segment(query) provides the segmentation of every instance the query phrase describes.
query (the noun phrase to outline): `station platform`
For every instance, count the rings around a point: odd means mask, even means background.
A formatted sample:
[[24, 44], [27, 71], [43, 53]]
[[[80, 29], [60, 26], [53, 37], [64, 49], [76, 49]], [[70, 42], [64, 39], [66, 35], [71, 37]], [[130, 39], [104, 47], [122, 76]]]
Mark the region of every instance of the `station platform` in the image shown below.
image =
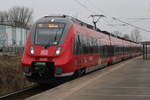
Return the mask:
[[29, 100], [150, 100], [150, 60], [143, 60], [142, 57], [137, 57], [132, 59], [131, 59], [111, 66], [95, 72], [93, 72], [82, 77], [66, 83], [42, 93], [26, 99]]

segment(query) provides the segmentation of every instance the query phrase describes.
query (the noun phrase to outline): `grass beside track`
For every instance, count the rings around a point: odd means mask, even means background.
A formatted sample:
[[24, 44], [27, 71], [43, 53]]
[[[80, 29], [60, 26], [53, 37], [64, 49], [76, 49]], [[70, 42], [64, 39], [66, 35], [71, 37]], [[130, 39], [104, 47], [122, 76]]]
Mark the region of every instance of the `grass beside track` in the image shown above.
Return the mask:
[[16, 91], [24, 88], [25, 87], [33, 85], [33, 83], [28, 82], [25, 78], [22, 72], [20, 65], [21, 56], [0, 56], [0, 96], [4, 95], [8, 93]]

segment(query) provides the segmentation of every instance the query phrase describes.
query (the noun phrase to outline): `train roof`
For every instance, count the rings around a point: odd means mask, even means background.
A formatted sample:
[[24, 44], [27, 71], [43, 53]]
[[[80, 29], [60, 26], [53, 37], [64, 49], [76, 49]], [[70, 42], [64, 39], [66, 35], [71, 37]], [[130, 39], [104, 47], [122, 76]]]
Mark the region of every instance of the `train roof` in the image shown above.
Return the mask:
[[37, 21], [37, 23], [42, 22], [47, 22], [52, 18], [56, 18], [58, 22], [59, 21], [60, 22], [73, 23], [83, 26], [84, 26], [90, 29], [94, 30], [98, 32], [102, 32], [101, 33], [109, 35], [113, 37], [121, 39], [127, 41], [134, 43], [139, 44], [139, 43], [126, 39], [122, 37], [120, 37], [110, 33], [111, 32], [105, 31], [103, 31], [98, 28], [96, 30], [93, 28], [95, 27], [82, 21], [78, 19], [71, 16], [65, 15], [51, 15], [49, 16], [45, 16]]

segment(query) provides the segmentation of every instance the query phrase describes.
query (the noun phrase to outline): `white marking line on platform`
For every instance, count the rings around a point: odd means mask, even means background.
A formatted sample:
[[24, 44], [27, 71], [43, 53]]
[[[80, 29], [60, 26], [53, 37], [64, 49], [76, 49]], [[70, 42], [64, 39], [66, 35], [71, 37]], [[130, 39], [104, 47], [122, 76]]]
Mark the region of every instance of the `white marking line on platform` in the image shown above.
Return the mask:
[[98, 88], [101, 89], [150, 89], [150, 87], [101, 87], [103, 88]]
[[63, 93], [58, 96], [60, 97], [57, 97], [57, 100], [61, 100], [65, 98], [66, 97], [67, 97], [77, 91], [90, 83], [91, 83], [104, 76], [116, 70], [125, 65], [131, 63], [129, 62], [133, 62], [136, 58], [137, 59], [136, 57], [135, 59], [128, 61], [112, 69], [111, 69], [108, 71], [104, 73], [103, 73], [96, 77], [89, 80], [89, 81], [82, 83], [78, 86], [69, 90], [69, 91]]
[[90, 95], [93, 96], [106, 96], [107, 97], [116, 96], [120, 97], [118, 96], [125, 97], [133, 97], [131, 96], [136, 97], [150, 97], [150, 95], [106, 95], [94, 94], [88, 94], [89, 97]]

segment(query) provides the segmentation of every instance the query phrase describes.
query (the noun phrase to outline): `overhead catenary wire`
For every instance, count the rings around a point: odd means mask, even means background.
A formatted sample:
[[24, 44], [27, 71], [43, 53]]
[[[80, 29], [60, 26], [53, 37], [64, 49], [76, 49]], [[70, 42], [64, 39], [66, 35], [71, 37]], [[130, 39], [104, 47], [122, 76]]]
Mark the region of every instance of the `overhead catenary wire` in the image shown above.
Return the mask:
[[122, 23], [124, 23], [128, 25], [136, 28], [146, 32], [150, 32], [150, 30], [145, 29], [135, 25], [129, 23], [121, 20], [115, 17], [112, 17], [113, 19], [118, 21]]
[[83, 4], [79, 1], [77, 0], [72, 0], [74, 1], [78, 4], [84, 8], [88, 11], [92, 13], [97, 13], [95, 12], [88, 7]]
[[[107, 24], [104, 24], [108, 26], [108, 23], [110, 25], [110, 22], [109, 22], [105, 19], [102, 20]], [[112, 27], [116, 29], [117, 30], [119, 29], [114, 26], [110, 26]]]
[[[129, 23], [119, 19], [120, 18], [112, 17], [113, 19], [125, 24], [126, 24], [132, 27], [136, 28], [145, 32], [150, 33], [150, 30], [145, 29], [135, 25]], [[149, 35], [150, 37], [150, 34], [146, 34]], [[148, 38], [147, 37], [147, 39], [148, 39]]]
[[121, 19], [134, 20], [150, 20], [150, 18], [148, 17], [116, 17], [120, 19]]
[[[118, 18], [114, 17], [111, 16], [107, 14], [106, 16], [106, 14], [103, 10], [96, 8], [100, 13], [102, 12], [106, 17], [110, 17], [112, 19], [117, 21], [121, 23], [123, 23], [130, 26], [138, 29], [149, 33], [150, 31], [150, 30], [146, 29], [143, 28], [136, 25], [134, 25], [130, 23], [124, 21]], [[86, 9], [91, 12], [93, 12], [92, 10], [79, 1], [77, 0], [73, 0], [75, 1], [79, 4]], [[85, 0], [91, 3], [89, 4], [92, 4], [89, 0]], [[94, 8], [96, 7], [95, 5]], [[96, 12], [94, 12], [94, 13], [95, 13]]]
[[[97, 10], [105, 14], [105, 16], [108, 17], [113, 18], [111, 19], [116, 20], [120, 22], [135, 28], [137, 28], [141, 30], [149, 33], [150, 31], [150, 30], [145, 29], [135, 25], [129, 23], [119, 19], [120, 18], [113, 17], [109, 15], [106, 15], [106, 13], [101, 9], [95, 7], [97, 6], [94, 6]], [[145, 20], [150, 20], [150, 18], [129, 18], [127, 19], [132, 19]], [[89, 1], [91, 0], [86, 0], [89, 2], [91, 3], [89, 4], [93, 4]]]
[[[110, 25], [110, 28], [111, 27], [112, 27], [118, 30], [118, 28], [117, 28], [113, 25], [111, 25], [113, 23], [110, 24], [110, 22], [106, 20], [107, 19], [109, 18], [113, 20], [115, 19], [111, 18], [113, 17], [107, 14], [106, 15], [106, 11], [105, 13], [102, 9], [96, 7], [92, 2], [89, 1], [91, 0], [87, 0], [85, 1], [89, 2], [89, 4], [93, 6], [96, 10], [105, 15], [105, 19], [104, 18], [103, 20], [106, 24], [107, 22], [107, 26]], [[126, 26], [126, 24], [122, 24], [123, 27], [123, 25]]]

